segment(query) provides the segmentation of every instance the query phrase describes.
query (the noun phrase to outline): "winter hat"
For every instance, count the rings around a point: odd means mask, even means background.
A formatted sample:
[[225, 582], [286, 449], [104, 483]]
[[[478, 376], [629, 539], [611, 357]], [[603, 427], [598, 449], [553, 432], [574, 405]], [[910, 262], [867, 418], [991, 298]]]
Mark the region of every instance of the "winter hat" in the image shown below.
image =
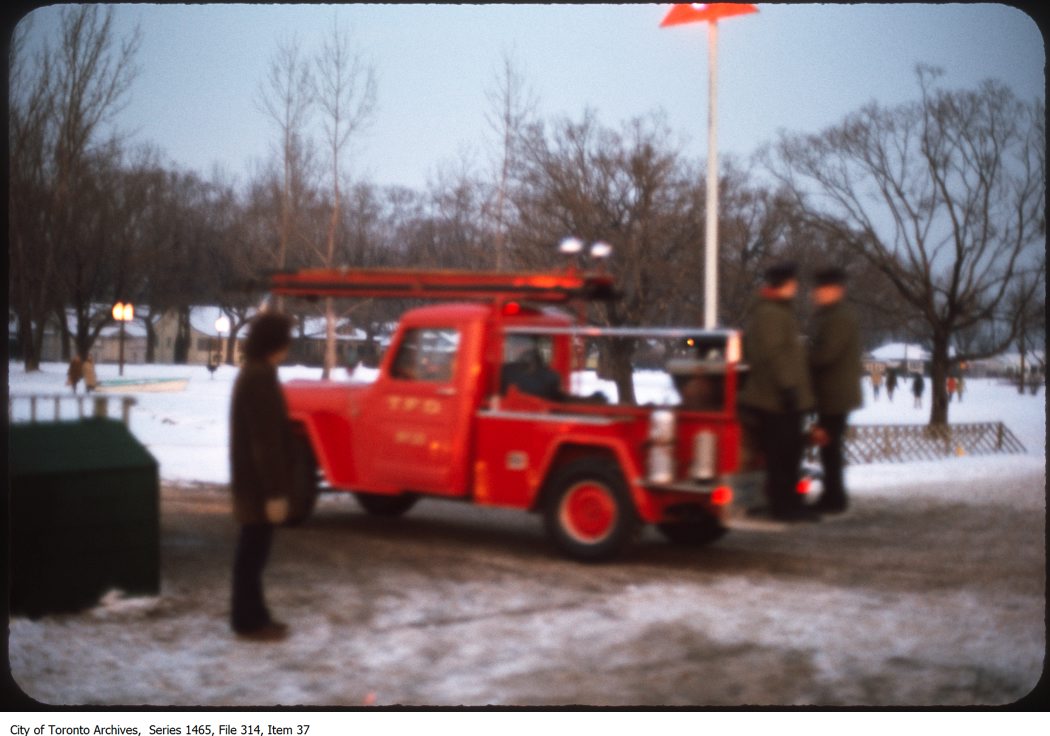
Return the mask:
[[291, 335], [292, 323], [289, 317], [277, 312], [263, 312], [256, 316], [251, 322], [244, 350], [246, 357], [250, 360], [263, 360], [285, 348], [291, 343]]
[[779, 288], [789, 281], [797, 278], [798, 269], [796, 263], [788, 261], [774, 265], [768, 268], [765, 273], [765, 280], [766, 284], [774, 288]]
[[844, 284], [846, 280], [846, 273], [843, 268], [836, 266], [831, 266], [820, 269], [814, 273], [814, 282], [816, 286], [836, 286]]

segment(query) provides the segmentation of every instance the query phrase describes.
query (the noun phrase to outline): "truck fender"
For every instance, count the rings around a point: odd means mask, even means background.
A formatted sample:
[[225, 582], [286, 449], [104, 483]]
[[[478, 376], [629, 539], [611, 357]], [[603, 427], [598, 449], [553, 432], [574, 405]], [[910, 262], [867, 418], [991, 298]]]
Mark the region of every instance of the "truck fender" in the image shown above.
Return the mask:
[[597, 455], [607, 458], [608, 462], [615, 465], [621, 474], [630, 493], [640, 519], [647, 523], [653, 523], [658, 520], [658, 512], [650, 502], [648, 495], [638, 482], [641, 472], [622, 442], [613, 439], [577, 438], [566, 436], [553, 446], [545, 459], [540, 476], [542, 480], [530, 509], [537, 510], [542, 509], [551, 490], [549, 482], [558, 470], [566, 464], [585, 456]]
[[333, 412], [314, 412], [310, 413], [291, 413], [290, 418], [294, 430], [304, 434], [311, 448], [318, 466], [330, 486], [347, 488], [353, 486], [357, 476], [351, 451], [353, 431], [351, 425], [345, 417]]

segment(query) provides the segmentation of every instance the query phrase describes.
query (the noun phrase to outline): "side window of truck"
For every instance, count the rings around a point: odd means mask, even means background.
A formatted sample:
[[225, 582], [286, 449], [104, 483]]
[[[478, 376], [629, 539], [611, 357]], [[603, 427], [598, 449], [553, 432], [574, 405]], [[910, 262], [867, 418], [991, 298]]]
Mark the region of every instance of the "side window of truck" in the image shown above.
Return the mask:
[[455, 370], [455, 362], [460, 340], [459, 332], [452, 328], [420, 328], [407, 330], [392, 364], [391, 377], [400, 380], [410, 380], [443, 383], [451, 381]]

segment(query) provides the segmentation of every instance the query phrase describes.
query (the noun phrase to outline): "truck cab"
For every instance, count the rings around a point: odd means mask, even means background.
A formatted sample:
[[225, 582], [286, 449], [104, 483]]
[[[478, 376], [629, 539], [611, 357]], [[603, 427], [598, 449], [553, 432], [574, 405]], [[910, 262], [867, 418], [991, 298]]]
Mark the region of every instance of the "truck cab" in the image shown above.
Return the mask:
[[[447, 289], [449, 272], [399, 272], [388, 277], [395, 284], [410, 278], [418, 294], [455, 294], [452, 301], [415, 308], [404, 313], [374, 381], [362, 384], [298, 380], [284, 384], [291, 422], [299, 439], [302, 468], [297, 517], [309, 515], [319, 489], [354, 493], [367, 513], [399, 515], [425, 496], [534, 512], [542, 517], [549, 538], [566, 556], [587, 561], [612, 558], [628, 545], [642, 525], [653, 524], [673, 543], [705, 544], [721, 537], [746, 485], [733, 486], [742, 465], [742, 433], [735, 409], [737, 375], [740, 370], [740, 335], [734, 331], [690, 328], [607, 328], [585, 325], [569, 308], [575, 298], [608, 294], [587, 277], [540, 274], [460, 274], [467, 281]], [[646, 376], [660, 386], [636, 404], [619, 402], [614, 385], [602, 381], [594, 367], [602, 340], [632, 340], [649, 364]], [[376, 282], [348, 284], [355, 272], [295, 274], [275, 291], [292, 295], [386, 293]]]

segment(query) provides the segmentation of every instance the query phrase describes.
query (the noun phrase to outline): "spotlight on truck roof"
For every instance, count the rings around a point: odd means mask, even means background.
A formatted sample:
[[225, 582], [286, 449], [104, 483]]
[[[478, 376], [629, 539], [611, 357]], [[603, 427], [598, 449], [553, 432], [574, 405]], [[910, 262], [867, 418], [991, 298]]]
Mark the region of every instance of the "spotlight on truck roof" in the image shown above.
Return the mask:
[[581, 253], [584, 247], [582, 241], [574, 237], [567, 237], [562, 240], [559, 245], [559, 250], [562, 254], [571, 255]]
[[590, 253], [591, 257], [598, 259], [604, 259], [609, 257], [612, 252], [612, 246], [608, 243], [601, 241], [595, 243], [591, 246]]

